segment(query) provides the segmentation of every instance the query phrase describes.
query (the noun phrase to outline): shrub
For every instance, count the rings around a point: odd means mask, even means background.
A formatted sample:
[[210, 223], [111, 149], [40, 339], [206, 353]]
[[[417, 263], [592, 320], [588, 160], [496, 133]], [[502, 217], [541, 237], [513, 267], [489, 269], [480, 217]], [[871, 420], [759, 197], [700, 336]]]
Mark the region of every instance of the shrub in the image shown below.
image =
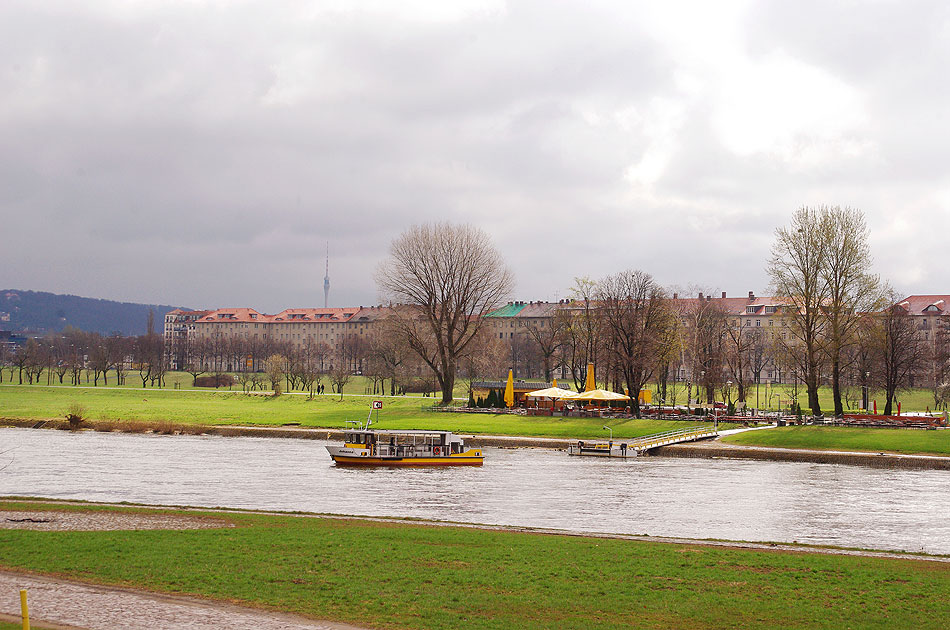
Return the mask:
[[65, 417], [68, 421], [71, 428], [77, 428], [81, 425], [85, 418], [86, 410], [84, 406], [76, 402], [72, 402], [69, 406]]

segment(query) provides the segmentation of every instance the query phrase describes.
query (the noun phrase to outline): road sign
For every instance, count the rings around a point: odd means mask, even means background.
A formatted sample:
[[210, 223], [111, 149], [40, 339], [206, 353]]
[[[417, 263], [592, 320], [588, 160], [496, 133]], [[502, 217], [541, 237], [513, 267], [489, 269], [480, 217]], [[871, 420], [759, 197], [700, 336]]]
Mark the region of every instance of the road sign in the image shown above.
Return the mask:
[[372, 408], [377, 410], [382, 408], [383, 406], [383, 402], [381, 401], [373, 401], [372, 404]]

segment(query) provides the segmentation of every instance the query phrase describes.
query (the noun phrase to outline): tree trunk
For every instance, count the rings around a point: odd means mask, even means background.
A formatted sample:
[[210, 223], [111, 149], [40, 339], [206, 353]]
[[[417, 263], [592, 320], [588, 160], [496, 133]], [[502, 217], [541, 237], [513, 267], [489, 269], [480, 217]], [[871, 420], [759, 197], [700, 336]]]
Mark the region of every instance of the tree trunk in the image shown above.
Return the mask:
[[821, 415], [821, 411], [818, 396], [818, 366], [815, 361], [810, 361], [808, 373], [806, 376], [806, 386], [808, 397], [809, 406], [813, 416], [817, 416]]
[[839, 359], [835, 357], [832, 363], [832, 383], [833, 391], [834, 413], [836, 417], [843, 417], [844, 413], [840, 385], [840, 364]]

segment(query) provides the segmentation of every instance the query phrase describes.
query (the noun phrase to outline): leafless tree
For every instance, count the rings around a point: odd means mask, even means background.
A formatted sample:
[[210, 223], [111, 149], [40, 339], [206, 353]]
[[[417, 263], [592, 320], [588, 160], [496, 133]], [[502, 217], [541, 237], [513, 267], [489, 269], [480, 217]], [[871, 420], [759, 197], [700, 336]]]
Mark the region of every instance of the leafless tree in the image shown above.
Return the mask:
[[389, 259], [378, 268], [377, 282], [386, 301], [406, 307], [393, 309], [393, 315], [409, 345], [433, 371], [442, 392], [442, 404], [451, 404], [459, 358], [484, 324], [484, 316], [496, 308], [509, 293], [513, 284], [512, 276], [485, 232], [471, 226], [440, 223], [412, 227], [392, 242]]
[[352, 374], [350, 368], [347, 364], [346, 358], [341, 350], [335, 354], [329, 374], [329, 378], [332, 385], [340, 395], [340, 400], [343, 400], [345, 385], [350, 381]]
[[281, 383], [287, 368], [287, 360], [285, 356], [276, 353], [269, 356], [266, 361], [265, 371], [270, 382], [274, 396], [281, 396]]
[[893, 305], [883, 310], [878, 317], [878, 336], [880, 352], [880, 363], [882, 367], [881, 383], [883, 387], [886, 400], [883, 415], [891, 415], [892, 407], [897, 392], [913, 387], [915, 375], [926, 365], [927, 352], [917, 335], [917, 327], [911, 314], [896, 301], [900, 299], [896, 293], [890, 292], [889, 297]]
[[153, 333], [140, 336], [135, 339], [133, 350], [134, 361], [138, 370], [139, 376], [142, 381], [142, 387], [145, 388], [149, 380], [154, 378], [156, 374], [164, 363], [162, 339], [159, 335]]
[[571, 292], [572, 298], [570, 303], [555, 316], [563, 321], [557, 324], [563, 331], [563, 340], [562, 345], [565, 355], [562, 361], [570, 369], [576, 390], [582, 391], [586, 382], [588, 365], [595, 365], [595, 373], [605, 374], [600, 349], [603, 338], [601, 314], [596, 303], [597, 283], [588, 278], [575, 278]]
[[819, 211], [820, 231], [825, 240], [825, 260], [820, 274], [821, 280], [827, 287], [827, 297], [822, 310], [827, 321], [824, 328], [827, 339], [824, 348], [828, 355], [830, 365], [835, 415], [840, 417], [844, 413], [841, 394], [842, 364], [846, 348], [856, 341], [856, 329], [863, 314], [878, 310], [884, 306], [882, 286], [878, 277], [869, 272], [872, 261], [868, 240], [868, 230], [862, 212], [854, 208], [822, 207]]
[[566, 323], [566, 319], [553, 316], [544, 321], [536, 323], [532, 322], [526, 328], [527, 337], [534, 343], [541, 358], [543, 371], [543, 378], [550, 383], [552, 375], [552, 365], [553, 359], [564, 342], [563, 330]]
[[933, 397], [935, 409], [946, 409], [948, 401], [950, 401], [950, 319], [946, 316], [934, 317], [933, 333], [934, 337], [930, 355], [930, 386]]
[[600, 283], [597, 296], [599, 308], [609, 340], [607, 346], [622, 374], [632, 402], [634, 414], [640, 418], [640, 409], [638, 395], [642, 387], [651, 379], [659, 365], [665, 360], [667, 351], [664, 346], [671, 338], [670, 332], [674, 327], [673, 316], [663, 290], [648, 273], [637, 270], [629, 270], [607, 277]]
[[380, 365], [380, 369], [390, 379], [390, 395], [396, 395], [399, 380], [408, 362], [408, 358], [412, 351], [406, 338], [402, 333], [398, 319], [388, 316], [379, 320], [377, 324], [378, 328], [370, 339], [370, 351]]
[[193, 337], [190, 335], [181, 339], [182, 347], [182, 351], [181, 355], [183, 359], [181, 366], [182, 370], [193, 376], [193, 381], [192, 385], [195, 386], [198, 377], [207, 371], [211, 358], [211, 345], [208, 339], [201, 337]]
[[726, 341], [728, 322], [726, 313], [719, 301], [702, 297], [690, 303], [684, 314], [689, 324], [685, 328], [685, 345], [687, 353], [690, 358], [692, 376], [697, 385], [702, 387], [705, 393], [706, 402], [710, 404], [714, 401], [717, 388], [726, 380], [724, 376], [726, 353]]
[[322, 367], [329, 350], [325, 343], [317, 342], [309, 335], [304, 341], [301, 350], [301, 367], [300, 378], [304, 389], [308, 392], [311, 399], [314, 397], [315, 388], [319, 385], [322, 378]]
[[818, 397], [825, 338], [825, 319], [823, 309], [829, 300], [829, 288], [825, 278], [828, 258], [828, 239], [824, 229], [821, 210], [804, 206], [795, 213], [789, 226], [777, 229], [768, 268], [774, 294], [785, 302], [782, 313], [791, 337], [784, 345], [787, 353], [800, 354], [797, 363], [803, 370], [809, 405], [814, 416], [822, 414]]

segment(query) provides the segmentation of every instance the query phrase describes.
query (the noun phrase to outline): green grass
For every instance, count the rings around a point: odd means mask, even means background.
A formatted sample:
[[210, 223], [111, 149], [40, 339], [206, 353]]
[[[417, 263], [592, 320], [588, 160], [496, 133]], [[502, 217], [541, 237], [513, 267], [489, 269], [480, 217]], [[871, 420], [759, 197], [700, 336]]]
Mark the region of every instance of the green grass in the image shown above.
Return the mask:
[[[295, 423], [309, 427], [342, 428], [346, 420], [366, 420], [372, 398], [324, 396], [309, 401], [306, 396], [286, 395], [278, 397], [245, 395], [240, 392], [117, 389], [52, 387], [0, 386], [0, 418], [42, 419], [63, 418], [70, 404], [76, 401], [86, 409], [87, 418], [97, 420], [163, 422], [210, 425], [276, 425]], [[379, 416], [379, 427], [398, 429], [443, 429], [465, 433], [590, 438], [607, 437], [603, 419], [576, 418], [528, 417], [503, 414], [469, 414], [435, 413], [422, 410], [434, 403], [433, 399], [398, 397], [384, 399], [384, 407]], [[610, 422], [616, 438], [629, 438], [693, 425], [677, 421], [627, 420]]]
[[45, 532], [0, 529], [0, 566], [82, 580], [212, 598], [378, 628], [673, 628], [944, 628], [950, 612], [950, 565], [920, 560], [849, 557], [546, 535], [362, 521], [240, 514], [226, 517], [240, 527], [213, 530], [88, 532]]
[[[757, 387], [753, 385], [748, 387], [746, 397], [748, 406], [769, 410], [787, 409], [794, 399], [791, 387], [784, 385], [772, 386], [762, 385]], [[903, 411], [926, 411], [934, 408], [932, 393], [926, 389], [914, 389], [898, 393], [897, 401], [901, 402]], [[182, 372], [168, 372], [165, 389], [171, 389], [208, 391], [206, 388], [192, 388], [192, 375]], [[353, 376], [344, 389], [344, 394], [372, 394], [372, 380], [363, 376]], [[126, 380], [120, 388], [138, 391], [152, 391], [151, 386], [143, 390], [137, 372], [133, 370], [127, 373]], [[819, 401], [824, 412], [833, 410], [832, 393], [830, 387], [819, 388]], [[468, 398], [467, 383], [460, 378], [456, 383], [454, 397], [462, 399]], [[686, 388], [684, 383], [678, 381], [675, 385], [677, 405], [686, 404]], [[882, 392], [872, 392], [870, 399], [877, 401], [879, 412], [883, 410], [885, 400]], [[17, 383], [15, 370], [12, 379], [9, 367], [3, 370], [3, 384]], [[807, 392], [800, 386], [797, 399], [803, 408], [807, 408]], [[560, 385], [573, 388], [573, 380], [560, 378]], [[114, 372], [110, 372], [108, 386], [117, 388]], [[657, 385], [650, 385], [655, 401], [659, 399]], [[414, 394], [423, 401], [432, 402], [437, 399]], [[506, 374], [488, 380], [505, 381]], [[48, 377], [44, 371], [40, 384], [45, 385]], [[91, 376], [87, 384], [84, 374], [82, 384], [92, 386]], [[329, 389], [331, 384], [325, 377], [322, 382]], [[694, 387], [692, 391], [694, 398], [701, 393]], [[232, 391], [241, 391], [241, 385], [234, 385]], [[52, 386], [58, 386], [57, 378], [54, 374]], [[674, 383], [668, 383], [668, 391], [674, 389]], [[736, 388], [732, 387], [732, 396], [736, 396]], [[846, 412], [857, 411], [846, 406]], [[717, 390], [717, 400], [721, 400], [721, 395]], [[668, 395], [668, 400], [673, 400], [673, 395]], [[703, 401], [699, 406], [709, 406]], [[531, 382], [540, 379], [525, 379]], [[61, 387], [72, 388], [67, 384]]]
[[950, 456], [950, 430], [941, 430], [937, 431], [841, 427], [795, 426], [757, 431], [751, 431], [724, 437], [722, 441], [735, 444], [771, 447], [828, 450], [846, 450]]

